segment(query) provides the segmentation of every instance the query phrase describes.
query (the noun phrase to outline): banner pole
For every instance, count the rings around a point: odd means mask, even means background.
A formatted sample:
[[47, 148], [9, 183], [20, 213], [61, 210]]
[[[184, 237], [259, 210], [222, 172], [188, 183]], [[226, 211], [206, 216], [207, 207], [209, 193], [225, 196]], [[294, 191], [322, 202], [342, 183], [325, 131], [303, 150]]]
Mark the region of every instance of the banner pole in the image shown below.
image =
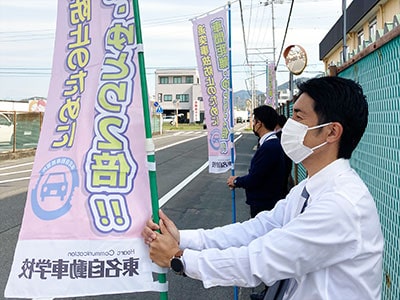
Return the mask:
[[[230, 113], [230, 125], [231, 129], [230, 136], [230, 140], [232, 144], [231, 151], [231, 175], [234, 176], [235, 174], [235, 170], [234, 163], [235, 165], [234, 148], [233, 146], [234, 142], [234, 117], [233, 105], [232, 70], [232, 66], [231, 43], [231, 4], [232, 3], [228, 2], [228, 28], [229, 32], [228, 37], [229, 72], [229, 91]], [[232, 223], [236, 223], [236, 214], [235, 193], [235, 189], [232, 189]]]
[[[234, 176], [235, 174], [235, 165], [234, 142], [234, 124], [233, 97], [232, 74], [232, 56], [231, 49], [232, 45], [231, 34], [231, 3], [229, 0], [228, 5], [228, 40], [229, 72], [229, 91], [230, 113], [230, 125], [231, 129], [230, 138], [232, 144], [231, 151], [231, 175]], [[232, 223], [236, 223], [236, 204], [235, 189], [232, 189], [231, 193], [232, 197]], [[238, 298], [238, 288], [236, 285], [234, 288], [234, 299], [237, 300]]]
[[[139, 48], [138, 54], [138, 58], [142, 93], [143, 111], [145, 127], [146, 145], [147, 157], [149, 168], [149, 174], [151, 197], [153, 218], [154, 222], [159, 223], [159, 213], [158, 215], [159, 208], [156, 175], [155, 153], [154, 144], [152, 138], [148, 96], [148, 92], [144, 59], [142, 35], [138, 0], [133, 0], [133, 4], [135, 23], [136, 40]], [[158, 279], [160, 283], [166, 283], [166, 274], [159, 274]], [[168, 292], [160, 292], [160, 299], [164, 300], [168, 299]]]

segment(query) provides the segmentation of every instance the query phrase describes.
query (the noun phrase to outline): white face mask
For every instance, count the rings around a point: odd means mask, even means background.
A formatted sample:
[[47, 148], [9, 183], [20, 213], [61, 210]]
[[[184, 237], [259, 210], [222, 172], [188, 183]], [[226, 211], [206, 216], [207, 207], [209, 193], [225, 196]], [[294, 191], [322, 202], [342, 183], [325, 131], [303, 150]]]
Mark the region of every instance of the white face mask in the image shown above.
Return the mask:
[[327, 141], [321, 144], [312, 148], [307, 147], [303, 144], [305, 136], [308, 130], [311, 130], [323, 127], [331, 124], [332, 123], [327, 123], [308, 128], [308, 126], [289, 118], [282, 129], [282, 133], [281, 140], [282, 147], [287, 156], [292, 159], [294, 163], [298, 164], [308, 157], [317, 149], [327, 144]]

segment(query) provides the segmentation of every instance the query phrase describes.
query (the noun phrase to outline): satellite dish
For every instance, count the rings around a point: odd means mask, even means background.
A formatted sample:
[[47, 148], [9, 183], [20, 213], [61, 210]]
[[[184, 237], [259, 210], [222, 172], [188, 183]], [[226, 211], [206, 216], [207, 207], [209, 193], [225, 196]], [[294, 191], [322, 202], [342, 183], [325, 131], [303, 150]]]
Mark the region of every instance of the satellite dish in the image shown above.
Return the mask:
[[285, 50], [283, 54], [287, 68], [289, 69], [289, 71], [295, 75], [300, 75], [304, 70], [307, 64], [307, 55], [305, 51], [301, 46], [297, 45], [289, 45]]

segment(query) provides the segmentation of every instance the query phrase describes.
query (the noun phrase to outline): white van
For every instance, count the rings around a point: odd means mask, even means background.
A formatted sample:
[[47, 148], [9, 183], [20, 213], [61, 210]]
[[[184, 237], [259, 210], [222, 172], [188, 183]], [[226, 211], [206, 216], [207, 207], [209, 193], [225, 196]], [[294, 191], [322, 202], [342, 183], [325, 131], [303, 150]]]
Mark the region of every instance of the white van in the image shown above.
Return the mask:
[[14, 126], [13, 122], [5, 115], [6, 114], [0, 113], [0, 143], [5, 143], [12, 144], [13, 142], [13, 138]]

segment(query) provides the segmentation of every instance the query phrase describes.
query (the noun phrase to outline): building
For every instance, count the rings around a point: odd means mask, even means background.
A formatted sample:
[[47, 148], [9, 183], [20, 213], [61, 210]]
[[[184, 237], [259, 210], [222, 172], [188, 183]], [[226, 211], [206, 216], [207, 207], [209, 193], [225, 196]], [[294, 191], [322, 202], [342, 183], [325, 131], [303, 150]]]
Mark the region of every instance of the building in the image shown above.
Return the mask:
[[204, 108], [198, 71], [195, 69], [187, 69], [182, 68], [178, 69], [157, 69], [155, 72], [155, 90], [156, 100], [162, 108], [164, 115], [168, 116], [177, 114], [183, 122], [202, 122], [204, 118]]
[[354, 0], [346, 9], [346, 43], [347, 47], [346, 51], [346, 58], [343, 57], [343, 39], [344, 27], [343, 16], [340, 17], [321, 42], [319, 46], [320, 58], [325, 64], [325, 69], [327, 72], [330, 66], [340, 67], [346, 62], [353, 59], [358, 55], [367, 55], [369, 46], [373, 52], [375, 43], [383, 42], [383, 37], [391, 31], [399, 29], [400, 15], [400, 0]]
[[15, 111], [20, 112], [44, 112], [46, 107], [47, 101], [46, 99], [38, 97], [33, 97], [28, 99], [16, 101], [17, 100], [1, 100], [0, 98], [0, 111], [6, 111], [11, 112]]
[[[283, 105], [287, 103], [288, 101], [292, 100], [290, 96], [291, 96], [290, 90], [288, 89], [280, 89], [282, 90], [278, 90], [278, 103], [279, 105]], [[299, 91], [297, 87], [296, 86], [293, 90], [293, 95], [296, 95]]]

